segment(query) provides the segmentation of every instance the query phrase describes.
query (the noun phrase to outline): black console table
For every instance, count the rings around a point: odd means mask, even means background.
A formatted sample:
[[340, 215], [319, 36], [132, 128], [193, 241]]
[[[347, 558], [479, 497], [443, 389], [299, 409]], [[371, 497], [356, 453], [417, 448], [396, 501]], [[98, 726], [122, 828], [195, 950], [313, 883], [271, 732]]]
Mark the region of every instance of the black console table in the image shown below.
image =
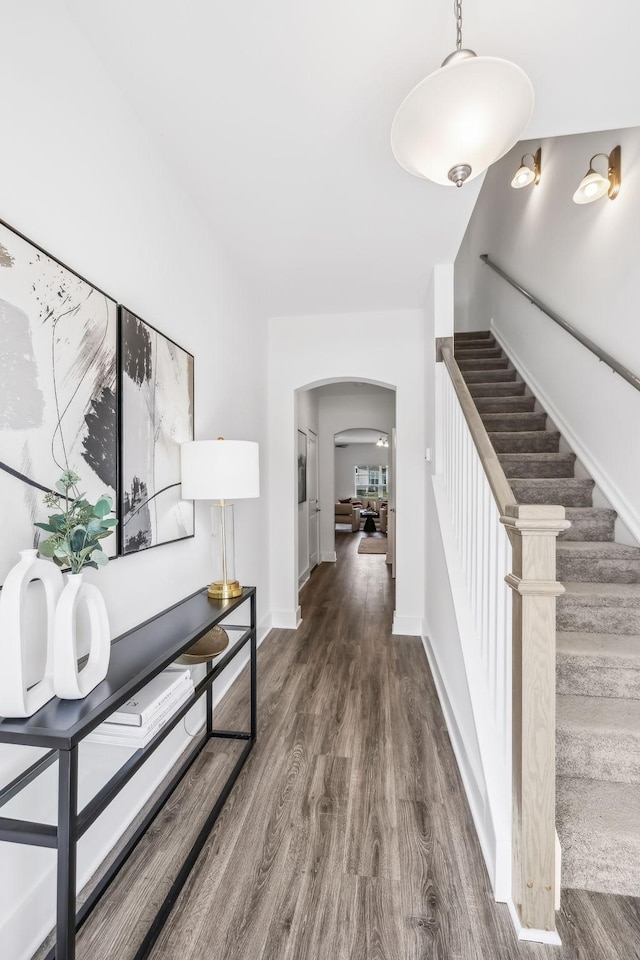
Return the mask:
[[[0, 840], [57, 849], [57, 902], [56, 943], [47, 956], [47, 960], [75, 960], [75, 935], [205, 745], [214, 737], [247, 741], [134, 958], [140, 960], [148, 956], [255, 742], [257, 696], [256, 673], [257, 648], [256, 627], [256, 588], [246, 586], [241, 597], [227, 601], [210, 600], [205, 590], [199, 591], [117, 638], [113, 643], [108, 675], [83, 701], [52, 700], [29, 719], [0, 719], [0, 742], [47, 748], [48, 752], [0, 791], [0, 807], [14, 797], [55, 761], [59, 761], [57, 825], [0, 817]], [[231, 639], [227, 652], [206, 664], [206, 673], [189, 698], [145, 747], [137, 750], [84, 807], [78, 810], [78, 744], [97, 726], [208, 631], [249, 600], [250, 625], [223, 624]], [[206, 725], [195, 747], [163, 788], [155, 803], [76, 914], [76, 854], [78, 841], [104, 811], [108, 805], [203, 694], [206, 698]], [[250, 731], [213, 729], [213, 680], [250, 643]]]

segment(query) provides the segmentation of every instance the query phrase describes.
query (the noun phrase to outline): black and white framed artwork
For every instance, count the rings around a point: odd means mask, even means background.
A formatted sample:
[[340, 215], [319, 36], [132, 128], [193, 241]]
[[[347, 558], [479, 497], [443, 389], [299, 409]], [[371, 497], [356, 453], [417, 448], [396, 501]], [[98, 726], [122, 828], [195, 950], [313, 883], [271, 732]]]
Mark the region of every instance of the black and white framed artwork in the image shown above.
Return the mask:
[[194, 439], [194, 360], [193, 356], [124, 307], [120, 306], [121, 487], [120, 525], [121, 553], [126, 555], [194, 535], [194, 502], [181, 500], [180, 475], [180, 444]]
[[307, 436], [305, 432], [298, 430], [297, 433], [298, 442], [297, 459], [297, 475], [298, 497], [298, 504], [306, 502], [307, 498]]
[[[117, 475], [117, 397], [116, 393], [117, 305], [113, 299], [0, 221], [0, 501], [3, 505], [0, 544], [0, 585], [17, 559], [20, 550], [36, 547], [40, 538], [33, 521], [46, 521], [47, 509], [42, 503], [45, 493], [53, 488], [64, 469], [72, 469], [80, 478], [80, 488], [93, 503], [105, 492], [116, 500]], [[115, 535], [102, 542], [107, 555], [116, 555]]]

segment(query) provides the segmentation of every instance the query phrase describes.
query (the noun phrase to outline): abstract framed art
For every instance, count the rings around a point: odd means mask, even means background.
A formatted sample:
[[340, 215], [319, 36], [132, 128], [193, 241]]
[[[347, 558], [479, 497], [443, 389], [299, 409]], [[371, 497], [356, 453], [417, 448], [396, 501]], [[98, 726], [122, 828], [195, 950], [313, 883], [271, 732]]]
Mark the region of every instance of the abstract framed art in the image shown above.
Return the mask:
[[[0, 585], [18, 558], [18, 551], [38, 545], [39, 537], [33, 526], [34, 520], [47, 520], [42, 498], [53, 487], [64, 469], [71, 469], [81, 477], [81, 488], [93, 503], [104, 492], [116, 498], [117, 474], [117, 302], [0, 220], [0, 501], [4, 504], [0, 556]], [[116, 536], [104, 542], [106, 554], [116, 555]]]
[[180, 443], [194, 439], [194, 357], [126, 308], [120, 305], [120, 553], [124, 555], [194, 536], [194, 502], [180, 499]]
[[297, 433], [298, 442], [297, 447], [297, 475], [298, 497], [298, 504], [306, 502], [307, 498], [307, 434], [299, 429]]

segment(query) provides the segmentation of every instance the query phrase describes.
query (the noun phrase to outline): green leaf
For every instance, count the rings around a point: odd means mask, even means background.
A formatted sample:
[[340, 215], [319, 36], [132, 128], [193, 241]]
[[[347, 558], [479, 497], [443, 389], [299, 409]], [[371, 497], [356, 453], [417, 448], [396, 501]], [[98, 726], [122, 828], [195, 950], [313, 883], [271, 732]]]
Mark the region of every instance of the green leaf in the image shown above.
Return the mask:
[[108, 558], [106, 555], [101, 549], [97, 548], [92, 554], [92, 558], [98, 566], [105, 566], [108, 562]]
[[77, 552], [81, 550], [85, 544], [86, 540], [87, 532], [84, 527], [79, 525], [75, 527], [71, 534], [70, 541], [71, 549], [73, 552]]
[[102, 526], [111, 528], [117, 526], [119, 521], [115, 518], [108, 518], [102, 520]]
[[92, 518], [89, 522], [87, 526], [87, 532], [90, 537], [100, 532], [104, 521], [97, 518]]
[[66, 559], [69, 555], [70, 551], [62, 547], [55, 547], [53, 556], [62, 559]]
[[94, 516], [99, 518], [103, 518], [107, 516], [111, 511], [111, 505], [105, 496], [99, 498], [96, 504], [93, 509]]
[[58, 492], [64, 496], [66, 496], [67, 487], [64, 484], [61, 480], [60, 480], [56, 482], [55, 487]]
[[35, 521], [34, 526], [48, 532], [53, 533], [57, 532], [56, 528], [50, 524], [41, 523]]
[[38, 547], [39, 552], [42, 556], [53, 559], [57, 544], [54, 538], [48, 538], [48, 539], [41, 541]]

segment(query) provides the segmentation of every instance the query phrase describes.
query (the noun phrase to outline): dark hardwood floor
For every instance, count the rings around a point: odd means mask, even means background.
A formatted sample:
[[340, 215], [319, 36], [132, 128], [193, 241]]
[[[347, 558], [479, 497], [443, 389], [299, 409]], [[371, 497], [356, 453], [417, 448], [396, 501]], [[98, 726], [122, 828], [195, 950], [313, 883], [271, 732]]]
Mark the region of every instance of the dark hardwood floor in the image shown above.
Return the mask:
[[[259, 740], [152, 954], [153, 960], [534, 960], [631, 960], [640, 958], [640, 901], [567, 890], [559, 918], [562, 948], [517, 943], [506, 907], [494, 902], [447, 732], [420, 639], [392, 636], [393, 586], [384, 556], [357, 555], [358, 534], [337, 534], [338, 563], [319, 566], [302, 592], [303, 623], [297, 631], [274, 630], [259, 651]], [[204, 753], [79, 936], [78, 960], [129, 960], [141, 940], [156, 902], [170, 883], [177, 849], [200, 828], [203, 798], [238, 745]], [[246, 718], [248, 686], [239, 681], [220, 707], [216, 721], [226, 728]]]

